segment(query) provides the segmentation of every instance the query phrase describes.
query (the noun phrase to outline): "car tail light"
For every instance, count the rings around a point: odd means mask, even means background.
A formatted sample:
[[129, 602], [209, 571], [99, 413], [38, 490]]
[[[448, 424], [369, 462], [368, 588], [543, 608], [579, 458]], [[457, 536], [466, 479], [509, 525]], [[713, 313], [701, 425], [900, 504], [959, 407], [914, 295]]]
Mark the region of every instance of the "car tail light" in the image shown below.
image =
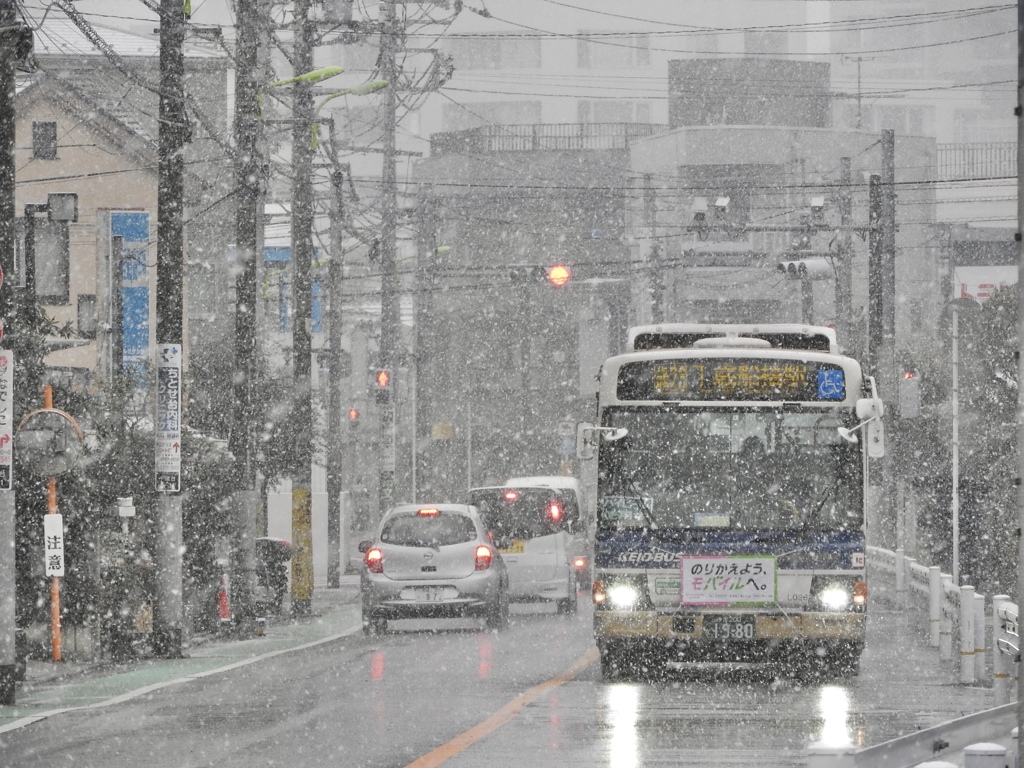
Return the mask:
[[440, 514], [440, 510], [436, 508], [422, 508], [417, 511], [417, 515], [423, 517], [436, 517]]
[[547, 512], [548, 516], [552, 523], [560, 523], [562, 519], [563, 511], [561, 503], [556, 501], [553, 501], [548, 504]]
[[375, 573], [383, 573], [383, 552], [378, 548], [370, 548], [365, 555], [365, 563], [368, 570]]
[[475, 570], [487, 570], [491, 565], [493, 555], [492, 550], [487, 546], [481, 545], [477, 547], [475, 555]]
[[576, 570], [582, 570], [586, 568], [587, 562], [586, 557], [579, 556], [574, 558], [573, 565]]
[[859, 581], [854, 584], [853, 602], [855, 606], [862, 607], [866, 606], [868, 594], [867, 593], [867, 582]]
[[605, 603], [607, 599], [604, 582], [600, 580], [594, 580], [592, 587], [592, 599], [594, 604], [599, 605]]

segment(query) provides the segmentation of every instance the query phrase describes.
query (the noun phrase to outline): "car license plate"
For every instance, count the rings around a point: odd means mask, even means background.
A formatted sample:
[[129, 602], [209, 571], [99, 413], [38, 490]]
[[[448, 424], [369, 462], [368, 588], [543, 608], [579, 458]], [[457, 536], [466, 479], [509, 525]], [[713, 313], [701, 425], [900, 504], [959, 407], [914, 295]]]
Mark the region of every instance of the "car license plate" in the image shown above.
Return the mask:
[[704, 614], [703, 619], [703, 637], [718, 640], [750, 640], [756, 638], [754, 614], [726, 614]]
[[443, 600], [445, 596], [445, 588], [442, 586], [428, 586], [424, 587], [417, 587], [415, 593], [417, 601], [424, 602], [439, 602]]
[[517, 554], [525, 552], [525, 541], [523, 540], [513, 539], [508, 546], [499, 550], [503, 554]]

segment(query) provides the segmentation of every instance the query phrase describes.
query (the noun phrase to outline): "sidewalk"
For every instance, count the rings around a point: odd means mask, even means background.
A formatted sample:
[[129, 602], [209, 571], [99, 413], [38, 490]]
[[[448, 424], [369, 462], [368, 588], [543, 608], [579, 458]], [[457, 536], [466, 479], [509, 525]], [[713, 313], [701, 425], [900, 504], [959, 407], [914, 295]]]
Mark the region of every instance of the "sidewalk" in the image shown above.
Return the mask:
[[245, 665], [267, 656], [326, 641], [359, 631], [360, 623], [358, 576], [344, 576], [338, 589], [314, 588], [311, 616], [294, 619], [281, 617], [269, 621], [264, 635], [247, 639], [233, 639], [228, 636], [210, 635], [193, 638], [183, 659], [141, 659], [119, 663], [103, 660], [92, 662], [59, 662], [28, 660], [26, 680], [17, 687], [14, 707], [0, 707], [0, 732], [16, 728], [63, 710], [100, 706], [113, 699], [120, 700], [184, 679], [204, 676], [225, 668]]

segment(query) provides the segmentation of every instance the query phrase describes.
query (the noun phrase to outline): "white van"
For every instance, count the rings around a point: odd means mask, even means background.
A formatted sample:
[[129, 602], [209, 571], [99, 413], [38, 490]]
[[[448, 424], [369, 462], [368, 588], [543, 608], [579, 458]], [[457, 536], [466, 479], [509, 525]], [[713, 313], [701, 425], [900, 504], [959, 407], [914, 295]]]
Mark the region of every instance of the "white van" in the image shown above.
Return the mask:
[[483, 486], [469, 490], [470, 504], [477, 508], [508, 569], [510, 599], [517, 601], [556, 601], [559, 613], [574, 614], [577, 607], [577, 574], [573, 564], [574, 540], [567, 512], [570, 507], [578, 517], [575, 499], [549, 485]]
[[570, 533], [573, 537], [572, 552], [574, 566], [577, 571], [578, 582], [585, 590], [590, 588], [592, 565], [593, 536], [595, 528], [593, 517], [595, 513], [590, 509], [581, 484], [575, 477], [561, 475], [547, 476], [513, 476], [506, 481], [505, 486], [545, 486], [558, 489], [565, 498], [566, 508], [565, 513]]

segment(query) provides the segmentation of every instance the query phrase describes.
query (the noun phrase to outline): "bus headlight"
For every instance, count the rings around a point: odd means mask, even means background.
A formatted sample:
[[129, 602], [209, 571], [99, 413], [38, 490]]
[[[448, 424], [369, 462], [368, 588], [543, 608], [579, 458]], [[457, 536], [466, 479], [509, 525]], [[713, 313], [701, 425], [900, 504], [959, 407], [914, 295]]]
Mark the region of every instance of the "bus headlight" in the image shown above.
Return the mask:
[[596, 609], [601, 610], [628, 611], [643, 611], [654, 610], [647, 592], [647, 583], [646, 576], [637, 576], [622, 574], [610, 574], [601, 579], [600, 575], [593, 583], [592, 589], [593, 601]]
[[838, 577], [814, 576], [812, 583], [812, 593], [814, 604], [811, 609], [839, 612], [865, 612], [867, 605], [867, 594], [866, 583], [853, 577]]
[[630, 610], [635, 609], [639, 600], [639, 593], [635, 586], [629, 584], [617, 583], [609, 586], [607, 590], [608, 601], [613, 609], [620, 610]]

